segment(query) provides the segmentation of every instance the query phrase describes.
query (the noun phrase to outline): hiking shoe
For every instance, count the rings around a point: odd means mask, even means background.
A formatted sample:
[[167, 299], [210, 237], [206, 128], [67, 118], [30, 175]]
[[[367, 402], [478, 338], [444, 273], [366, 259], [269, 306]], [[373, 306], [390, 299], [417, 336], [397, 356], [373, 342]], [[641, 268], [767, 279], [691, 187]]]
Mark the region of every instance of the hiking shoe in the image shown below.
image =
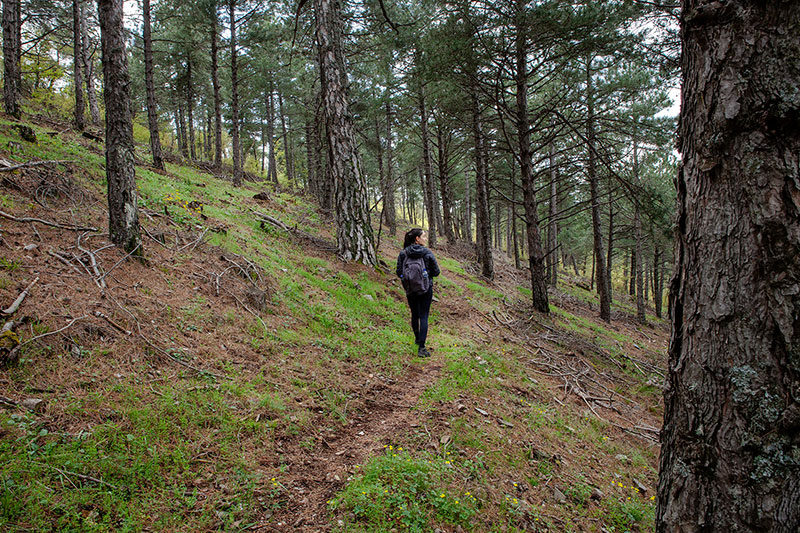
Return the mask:
[[431, 355], [427, 348], [423, 347], [419, 347], [418, 352], [418, 356], [423, 358], [430, 357]]

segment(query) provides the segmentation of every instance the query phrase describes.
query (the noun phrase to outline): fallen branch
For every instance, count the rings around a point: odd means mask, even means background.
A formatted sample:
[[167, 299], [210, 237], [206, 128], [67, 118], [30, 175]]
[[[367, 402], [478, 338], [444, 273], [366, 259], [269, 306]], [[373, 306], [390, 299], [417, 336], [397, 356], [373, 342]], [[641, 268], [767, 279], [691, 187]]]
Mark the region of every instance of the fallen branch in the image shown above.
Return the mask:
[[100, 279], [105, 287], [105, 277], [107, 276], [114, 270], [123, 262], [135, 253], [141, 246], [141, 241], [137, 246], [111, 267]]
[[101, 485], [105, 485], [115, 490], [118, 490], [118, 487], [102, 480], [94, 477], [65, 470], [56, 467], [48, 464], [36, 462], [35, 464], [48, 467], [56, 471], [65, 476], [73, 476], [84, 481], [90, 481]]
[[89, 317], [87, 315], [83, 315], [72, 320], [64, 327], [58, 330], [35, 336], [28, 340], [15, 346], [6, 356], [6, 361], [16, 361], [16, 357], [19, 351], [25, 346], [33, 342], [52, 335], [60, 333], [68, 329], [76, 322]]
[[7, 172], [15, 170], [22, 168], [26, 168], [48, 164], [55, 164], [71, 162], [71, 160], [47, 160], [41, 161], [30, 162], [9, 166], [0, 166], [0, 172]]
[[190, 246], [189, 252], [192, 252], [196, 247], [202, 240], [208, 231], [208, 228], [205, 228], [198, 239], [183, 246], [177, 250], [177, 252], [181, 252], [182, 251], [186, 248]]
[[19, 307], [23, 301], [29, 293], [32, 287], [38, 282], [40, 278], [36, 277], [30, 285], [26, 287], [13, 303], [7, 308], [1, 311], [0, 310], [0, 314], [6, 315], [10, 315], [14, 313]]
[[0, 211], [0, 216], [16, 222], [37, 222], [52, 227], [74, 231], [88, 231], [97, 232], [98, 228], [91, 227], [69, 226], [41, 219], [28, 217], [22, 218], [18, 218], [2, 211]]
[[131, 335], [132, 333], [131, 331], [127, 330], [113, 321], [110, 317], [106, 315], [99, 311], [95, 311], [94, 313], [97, 317], [105, 319], [108, 323], [121, 332], [127, 335]]

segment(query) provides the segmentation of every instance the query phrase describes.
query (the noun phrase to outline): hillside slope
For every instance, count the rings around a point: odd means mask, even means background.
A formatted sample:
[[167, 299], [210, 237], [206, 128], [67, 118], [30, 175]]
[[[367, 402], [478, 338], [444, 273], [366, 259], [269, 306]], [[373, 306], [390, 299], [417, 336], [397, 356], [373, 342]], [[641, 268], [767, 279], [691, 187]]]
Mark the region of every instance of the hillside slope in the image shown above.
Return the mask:
[[652, 528], [667, 328], [663, 322], [638, 328], [630, 300], [618, 294], [611, 326], [597, 320], [595, 297], [563, 272], [550, 317], [529, 311], [525, 275], [499, 258], [496, 282], [481, 281], [467, 246], [436, 249], [443, 273], [437, 284], [430, 334], [431, 359], [416, 358], [405, 299], [392, 271], [400, 237], [383, 235], [379, 253], [390, 268], [375, 270], [338, 261], [333, 254], [331, 222], [300, 194], [253, 181], [238, 189], [199, 168], [171, 163], [163, 175], [141, 163], [137, 168], [147, 261], [133, 261], [108, 243], [102, 145], [54, 124], [32, 124], [39, 144], [23, 142], [14, 124], [0, 119], [0, 147], [16, 148], [0, 155], [9, 165], [36, 160], [66, 161], [0, 173], [0, 305], [5, 309], [36, 279], [2, 338], [0, 357], [14, 356], [0, 372], [0, 528], [12, 531], [196, 531], [200, 530], [317, 531], [638, 531]]

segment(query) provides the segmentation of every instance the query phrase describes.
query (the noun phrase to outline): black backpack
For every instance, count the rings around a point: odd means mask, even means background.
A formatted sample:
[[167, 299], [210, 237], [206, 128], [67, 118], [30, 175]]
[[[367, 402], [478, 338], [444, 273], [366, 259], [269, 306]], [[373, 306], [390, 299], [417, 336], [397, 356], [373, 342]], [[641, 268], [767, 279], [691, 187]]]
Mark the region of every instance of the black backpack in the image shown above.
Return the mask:
[[402, 283], [407, 294], [417, 295], [426, 293], [430, 289], [431, 285], [423, 256], [412, 258], [406, 256], [402, 269]]

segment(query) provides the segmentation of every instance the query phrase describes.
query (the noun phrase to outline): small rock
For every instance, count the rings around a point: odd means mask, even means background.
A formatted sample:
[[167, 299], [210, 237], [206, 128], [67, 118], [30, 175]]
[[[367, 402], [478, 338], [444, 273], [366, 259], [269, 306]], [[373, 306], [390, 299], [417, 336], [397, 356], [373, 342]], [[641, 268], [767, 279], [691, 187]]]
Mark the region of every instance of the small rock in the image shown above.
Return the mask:
[[617, 454], [614, 458], [621, 462], [627, 463], [629, 462], [629, 458], [625, 455], [621, 454]]
[[591, 499], [599, 501], [603, 499], [604, 495], [602, 491], [598, 488], [593, 488], [593, 489], [590, 496]]
[[334, 475], [333, 477], [334, 481], [338, 481], [337, 482], [341, 481], [341, 479], [339, 475]]
[[28, 398], [19, 403], [20, 405], [33, 412], [39, 413], [43, 412], [45, 407], [45, 403], [42, 399], [32, 398]]
[[644, 494], [648, 491], [647, 487], [638, 480], [634, 478], [633, 481], [634, 486], [643, 494]]
[[513, 424], [503, 419], [499, 419], [499, 424], [506, 427], [513, 428], [514, 426]]
[[26, 251], [30, 251], [34, 250], [38, 248], [38, 245], [36, 244], [28, 244], [30, 245], [26, 245], [23, 249]]
[[464, 411], [466, 410], [466, 406], [462, 404], [458, 404], [457, 407], [458, 410], [460, 411]]
[[440, 441], [442, 445], [446, 445], [449, 441], [450, 443], [451, 437], [448, 435], [443, 435], [440, 440]]
[[480, 414], [484, 416], [488, 416], [489, 414], [488, 412], [480, 408], [476, 407], [475, 410]]
[[556, 502], [561, 504], [566, 503], [566, 496], [556, 487], [554, 487], [553, 491], [553, 495], [554, 499]]
[[374, 297], [372, 295], [368, 294], [363, 294], [363, 296], [366, 300], [373, 301], [374, 301]]

